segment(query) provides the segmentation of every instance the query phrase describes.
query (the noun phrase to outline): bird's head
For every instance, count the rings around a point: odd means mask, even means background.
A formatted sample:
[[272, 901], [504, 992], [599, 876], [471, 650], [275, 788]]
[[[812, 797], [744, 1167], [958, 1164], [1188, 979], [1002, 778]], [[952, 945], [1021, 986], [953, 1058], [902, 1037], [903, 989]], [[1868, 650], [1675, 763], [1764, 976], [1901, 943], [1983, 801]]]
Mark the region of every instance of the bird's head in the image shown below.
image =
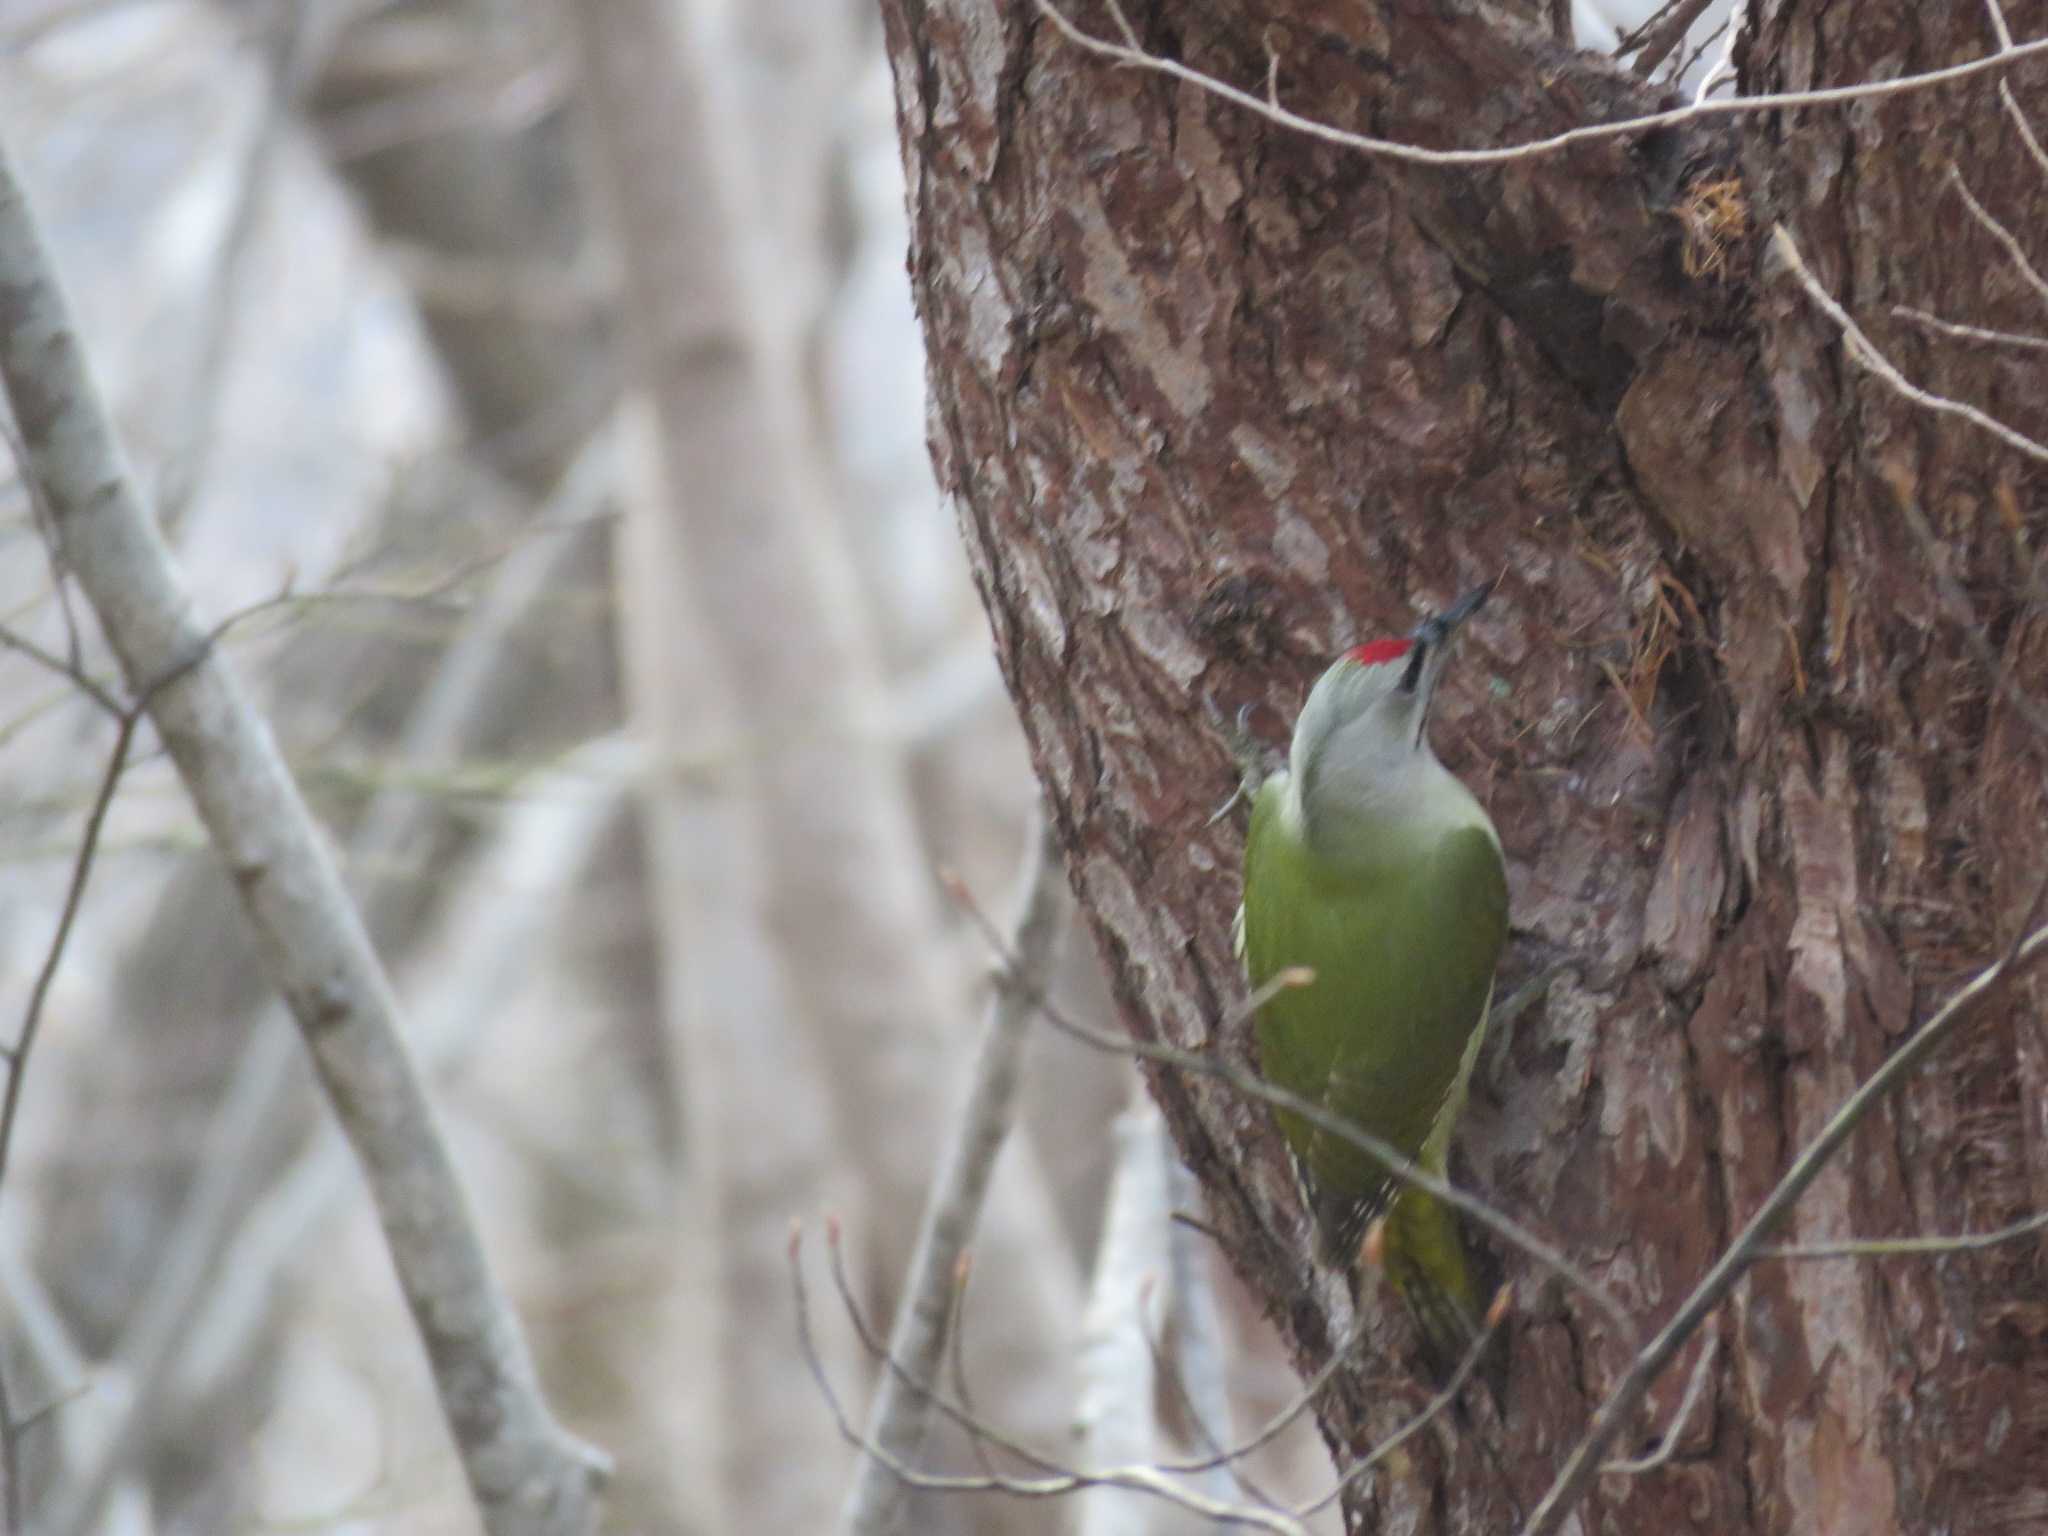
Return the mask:
[[1429, 706], [1457, 628], [1486, 602], [1498, 583], [1489, 583], [1470, 590], [1441, 612], [1425, 620], [1404, 636], [1378, 639], [1352, 647], [1334, 662], [1314, 686], [1297, 721], [1290, 753], [1290, 769], [1304, 799], [1316, 799], [1318, 789], [1368, 789], [1375, 778], [1392, 779], [1417, 760], [1432, 760], [1425, 734]]

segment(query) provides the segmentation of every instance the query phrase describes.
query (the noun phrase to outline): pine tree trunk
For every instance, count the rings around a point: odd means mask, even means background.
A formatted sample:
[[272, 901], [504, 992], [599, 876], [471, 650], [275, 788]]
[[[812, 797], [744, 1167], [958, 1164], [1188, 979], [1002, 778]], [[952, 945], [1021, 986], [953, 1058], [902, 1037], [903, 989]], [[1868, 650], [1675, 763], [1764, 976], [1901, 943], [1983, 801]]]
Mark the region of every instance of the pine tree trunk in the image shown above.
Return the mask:
[[[1968, 424], [1910, 405], [1846, 361], [1838, 330], [1768, 257], [1771, 226], [1785, 223], [1820, 281], [1920, 385], [2048, 432], [2041, 354], [1951, 340], [1894, 314], [1897, 305], [2004, 330], [2048, 330], [2048, 311], [1947, 181], [1952, 157], [1977, 199], [2047, 261], [2048, 181], [2001, 108], [1995, 77], [1842, 106], [1702, 121], [1490, 168], [1414, 169], [1290, 132], [1193, 86], [1082, 53], [1024, 0], [884, 0], [910, 189], [913, 276], [931, 350], [932, 435], [1051, 810], [1133, 1036], [1253, 1060], [1229, 938], [1241, 829], [1207, 822], [1234, 776], [1205, 700], [1276, 742], [1328, 656], [1504, 570], [1439, 700], [1434, 740], [1492, 810], [1509, 854], [1515, 935], [1502, 985], [1560, 961], [1573, 969], [1489, 1051], [1458, 1143], [1461, 1180], [1561, 1243], [1649, 1330], [1664, 1320], [1835, 1107], [1937, 1003], [2013, 938], [2043, 867], [2045, 626], [2033, 553], [2048, 529], [2043, 466]], [[1585, 1530], [2036, 1530], [2048, 1516], [2048, 1279], [2038, 1238], [1977, 1253], [1759, 1265], [1660, 1381], [1630, 1454], [1666, 1424], [1708, 1339], [1717, 1356], [1671, 1463], [1593, 1486]], [[1125, 4], [1145, 49], [1263, 94], [1271, 49], [1284, 106], [1342, 128], [1429, 146], [1507, 144], [1673, 104], [1620, 69], [1473, 2]], [[1989, 1229], [2048, 1206], [2048, 1047], [2038, 982], [2023, 984], [1873, 1117], [1796, 1208], [1786, 1241]], [[1521, 1284], [1498, 1429], [1480, 1412], [1438, 1430], [1347, 1502], [1351, 1522], [1419, 1515], [1425, 1530], [1510, 1529], [1542, 1493], [1634, 1346], [1571, 1291]], [[1340, 1330], [1268, 1111], [1198, 1074], [1155, 1068], [1151, 1080], [1226, 1248], [1308, 1369]], [[1738, 54], [1744, 94], [1858, 83], [1936, 68], [1997, 49], [1982, 5], [1780, 0]], [[1419, 1404], [1369, 1352], [1318, 1408], [1341, 1464]], [[2011, 71], [2017, 103], [2048, 127], [2043, 69]], [[1116, 19], [1094, 0], [1070, 0], [1078, 24], [1113, 39]], [[1541, 1279], [1524, 1255], [1485, 1242], [1507, 1277]]]

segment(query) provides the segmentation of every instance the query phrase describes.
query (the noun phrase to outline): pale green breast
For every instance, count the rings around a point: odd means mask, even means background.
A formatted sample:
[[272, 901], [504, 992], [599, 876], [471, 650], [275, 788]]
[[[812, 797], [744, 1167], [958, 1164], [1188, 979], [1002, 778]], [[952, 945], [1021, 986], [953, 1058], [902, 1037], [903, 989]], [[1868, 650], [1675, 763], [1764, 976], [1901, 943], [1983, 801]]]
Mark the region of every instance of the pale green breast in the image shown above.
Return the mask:
[[[1457, 1079], [1464, 1049], [1484, 1017], [1495, 967], [1508, 928], [1505, 877], [1498, 845], [1478, 813], [1409, 825], [1368, 864], [1340, 866], [1315, 855], [1286, 816], [1284, 780], [1267, 784], [1255, 802], [1246, 851], [1243, 937], [1248, 975], [1255, 988], [1286, 966], [1310, 966], [1317, 977], [1312, 985], [1280, 993], [1261, 1010], [1257, 1023], [1263, 1073], [1273, 1082], [1328, 1108], [1415, 1158]], [[1322, 1195], [1376, 1205], [1388, 1182], [1380, 1165], [1355, 1148], [1283, 1112], [1281, 1128]]]

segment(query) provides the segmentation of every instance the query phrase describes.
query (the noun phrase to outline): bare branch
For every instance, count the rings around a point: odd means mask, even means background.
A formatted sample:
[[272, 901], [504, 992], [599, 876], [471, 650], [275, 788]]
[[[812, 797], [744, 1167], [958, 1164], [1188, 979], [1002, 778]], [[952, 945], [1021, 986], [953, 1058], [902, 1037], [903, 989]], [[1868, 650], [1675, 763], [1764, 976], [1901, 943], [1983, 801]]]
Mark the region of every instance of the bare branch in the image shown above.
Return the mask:
[[1993, 215], [1978, 200], [1971, 191], [1957, 166], [1952, 163], [1948, 166], [1947, 177], [1976, 221], [2000, 245], [2015, 268], [2044, 304], [2048, 304], [2048, 282], [2032, 264], [2019, 240]]
[[1306, 1518], [1330, 1504], [1454, 1404], [1489, 1350], [1512, 1308], [1512, 1291], [1503, 1287], [1489, 1307], [1483, 1327], [1471, 1343], [1452, 1374], [1421, 1411], [1349, 1468], [1331, 1491], [1299, 1511]]
[[1151, 71], [1190, 84], [1280, 126], [1344, 148], [1403, 163], [1430, 166], [1497, 165], [1563, 151], [1579, 145], [1678, 126], [1698, 119], [1846, 104], [1947, 85], [1988, 73], [2008, 70], [2022, 61], [2048, 52], [2048, 37], [1998, 53], [1937, 70], [1852, 86], [1694, 102], [1688, 106], [1607, 123], [1585, 125], [1544, 138], [1502, 147], [1440, 150], [1354, 133], [1301, 115], [1177, 61], [1094, 36], [1078, 27], [1050, 0], [1034, 0], [1039, 10], [1066, 39], [1086, 51], [1121, 65]]
[[1999, 84], [2000, 96], [2010, 118], [2014, 123], [2030, 156], [2044, 176], [2048, 176], [2048, 153], [2030, 122], [2019, 107], [2008, 82], [2001, 80]]
[[[1076, 1431], [1086, 1460], [1099, 1465], [1154, 1463], [1156, 1359], [1152, 1341], [1165, 1314], [1165, 1288], [1170, 1274], [1169, 1157], [1161, 1114], [1134, 1077], [1134, 1099], [1112, 1126], [1114, 1157], [1094, 1277], [1085, 1311], [1079, 1350], [1081, 1390], [1075, 1413]], [[1080, 1536], [1103, 1536], [1146, 1529], [1121, 1493], [1099, 1487], [1085, 1492], [1075, 1524]]]
[[[423, 1069], [438, 1082], [455, 1074], [502, 1018], [511, 994], [578, 898], [594, 849], [619, 814], [628, 786], [645, 768], [638, 744], [619, 734], [592, 738], [532, 776], [480, 859], [464, 867], [404, 989], [418, 1021], [414, 1041]], [[128, 1396], [145, 1411], [174, 1412], [203, 1385], [234, 1379], [241, 1364], [264, 1340], [281, 1274], [316, 1241], [323, 1219], [344, 1202], [352, 1186], [348, 1151], [340, 1135], [325, 1127], [271, 1182], [261, 1198], [241, 1201], [239, 1230], [227, 1235], [212, 1227], [181, 1222], [175, 1236], [202, 1248], [191, 1269], [211, 1277], [175, 1314], [179, 1348], [168, 1356], [144, 1334], [125, 1358], [174, 1378], [168, 1392], [141, 1378]], [[187, 1263], [167, 1252], [166, 1269]]]
[[1846, 1258], [1923, 1257], [1984, 1250], [2048, 1229], [2048, 1212], [2042, 1212], [1988, 1232], [1877, 1239], [1854, 1239], [1812, 1244], [1768, 1245], [1759, 1251], [1759, 1258], [1801, 1261]]
[[12, 1045], [4, 1049], [8, 1083], [0, 1100], [0, 1188], [4, 1188], [14, 1132], [29, 1061], [50, 989], [61, 962], [81, 906], [105, 822], [142, 716], [139, 708], [124, 715], [92, 805], [89, 809], [57, 924], [32, 988], [23, 1021]]
[[[1063, 930], [1065, 878], [1052, 825], [1041, 817], [1026, 860], [1025, 894], [1015, 938], [1019, 981], [1005, 978], [996, 990], [966, 1103], [931, 1190], [888, 1347], [889, 1358], [902, 1368], [885, 1372], [876, 1389], [866, 1439], [900, 1462], [913, 1458], [927, 1426], [926, 1399], [906, 1389], [905, 1380], [930, 1381], [937, 1377], [962, 1258], [978, 1224], [994, 1164], [1013, 1122], [1023, 1042], [1029, 1029], [1031, 994], [1045, 987]], [[903, 1485], [872, 1457], [859, 1463], [838, 1527], [851, 1536], [877, 1536], [892, 1528]]]
[[[1105, 1485], [1148, 1493], [1215, 1521], [1270, 1531], [1280, 1536], [1308, 1536], [1306, 1525], [1284, 1514], [1220, 1502], [1180, 1485], [1155, 1466], [1127, 1466], [1086, 1472], [1059, 1470], [1037, 1479], [996, 1474], [946, 1475], [920, 1471], [864, 1437], [852, 1421], [822, 1365], [811, 1326], [807, 1284], [800, 1264], [801, 1226], [793, 1227], [789, 1250], [789, 1264], [796, 1305], [796, 1324], [800, 1351], [844, 1441], [908, 1486], [935, 1492], [998, 1493], [1027, 1498], [1064, 1497], [1086, 1486]], [[1011, 1449], [998, 1434], [975, 1422], [969, 1429]], [[935, 1404], [944, 1401], [928, 1383], [911, 1385]], [[1035, 1463], [1050, 1465], [1031, 1453], [1024, 1453]]]
[[1605, 1475], [1639, 1475], [1656, 1469], [1669, 1462], [1711, 1375], [1712, 1364], [1718, 1354], [1719, 1338], [1709, 1337], [1698, 1358], [1681, 1399], [1668, 1427], [1653, 1450], [1641, 1457], [1607, 1462], [1600, 1469]]
[[0, 1487], [0, 1514], [7, 1536], [15, 1536], [23, 1530], [23, 1503], [20, 1484], [21, 1464], [19, 1440], [20, 1429], [14, 1421], [11, 1396], [6, 1386], [4, 1370], [0, 1370], [0, 1479], [4, 1479], [4, 1487]]
[[841, 1306], [864, 1350], [911, 1393], [963, 1431], [971, 1440], [983, 1442], [1042, 1472], [1053, 1473], [1064, 1471], [1062, 1463], [1050, 1453], [1042, 1452], [980, 1418], [940, 1392], [930, 1379], [911, 1376], [889, 1351], [887, 1344], [868, 1318], [846, 1275], [838, 1218], [826, 1218], [828, 1269]]
[[[265, 1250], [267, 1215], [305, 1173], [303, 1165], [259, 1202], [258, 1151], [271, 1145], [277, 1116], [287, 1108], [294, 1042], [281, 1020], [265, 1015], [252, 1032], [206, 1131], [198, 1177], [112, 1353], [131, 1374], [131, 1388], [117, 1404], [88, 1455], [62, 1486], [48, 1530], [55, 1536], [83, 1536], [154, 1418], [164, 1412], [174, 1366], [198, 1340], [220, 1337], [206, 1319], [239, 1293], [245, 1295], [239, 1321], [253, 1335], [261, 1321], [261, 1298], [280, 1253]], [[510, 550], [414, 706], [399, 753], [409, 764], [451, 761], [494, 692], [493, 681], [504, 668], [518, 665], [518, 650], [505, 642], [516, 626], [557, 583], [577, 541], [572, 536], [608, 492], [615, 463], [610, 432], [595, 434], [571, 464], [538, 523], [550, 532], [524, 540]], [[415, 794], [377, 793], [360, 817], [347, 845], [347, 866], [356, 870], [379, 868], [420, 837], [422, 802]], [[214, 633], [250, 613], [301, 600], [286, 592], [229, 618]], [[427, 1005], [421, 1017], [445, 1017], [444, 1010]], [[224, 1264], [235, 1268], [235, 1280], [223, 1280]], [[240, 1284], [258, 1287], [253, 1295], [239, 1292]], [[217, 1352], [241, 1347], [216, 1343]]]
[[130, 711], [106, 687], [75, 663], [52, 653], [29, 638], [5, 626], [0, 626], [0, 645], [20, 653], [43, 668], [65, 679], [82, 692], [98, 707], [118, 720], [126, 717]]
[[[1773, 234], [1773, 252], [1792, 272], [1810, 296], [1843, 331], [1848, 355], [1904, 398], [1934, 412], [1961, 415], [2036, 458], [2048, 461], [2048, 447], [2011, 429], [1976, 408], [1920, 389], [1904, 378], [1814, 277], [1788, 231], [1780, 224]], [[1900, 499], [1900, 510], [1925, 550], [1937, 589], [1966, 642], [1992, 677], [1996, 690], [2023, 716], [2044, 741], [2048, 741], [2048, 712], [2023, 689], [1993, 654], [1970, 599], [1946, 568], [1945, 551], [1918, 506], [1909, 499]], [[2043, 600], [2041, 568], [2048, 554], [2038, 554], [2026, 575], [2027, 588], [2036, 602]]]
[[1647, 80], [1666, 57], [1683, 42], [1693, 25], [1714, 0], [1670, 0], [1666, 4], [1620, 41], [1615, 50], [1616, 58], [1636, 53], [1630, 68], [1638, 77]]
[[[827, 1220], [827, 1248], [832, 1280], [846, 1315], [865, 1350], [916, 1395], [961, 1430], [980, 1451], [991, 1446], [1040, 1471], [1052, 1474], [1066, 1470], [1055, 1457], [1032, 1448], [974, 1413], [963, 1395], [958, 1402], [949, 1400], [928, 1381], [910, 1377], [889, 1354], [885, 1344], [872, 1327], [846, 1278], [836, 1221]], [[1346, 1338], [1332, 1351], [1331, 1358], [1305, 1384], [1292, 1403], [1282, 1408], [1265, 1427], [1249, 1439], [1199, 1460], [1154, 1462], [1157, 1471], [1174, 1474], [1198, 1474], [1242, 1460], [1270, 1442], [1306, 1410], [1350, 1357], [1356, 1336]]]
[[[95, 609], [131, 688], [145, 706], [241, 896], [267, 969], [289, 1001], [330, 1102], [361, 1158], [398, 1276], [434, 1369], [440, 1399], [486, 1525], [494, 1533], [583, 1533], [595, 1527], [603, 1459], [565, 1433], [548, 1413], [514, 1315], [493, 1274], [400, 1030], [395, 999], [323, 840], [241, 682], [212, 644], [128, 473], [10, 157], [0, 150], [0, 373], [27, 451], [26, 469], [46, 495], [64, 563]], [[160, 685], [167, 663], [183, 674]]]
[[1930, 411], [1967, 420], [2022, 453], [2041, 462], [2048, 462], [2048, 446], [2002, 423], [1976, 407], [1924, 390], [1908, 381], [1877, 348], [1841, 305], [1822, 287], [1805, 262], [1791, 233], [1781, 223], [1773, 230], [1771, 252], [1799, 282], [1812, 300], [1842, 331], [1849, 357], [1902, 397]]
[[[2031, 157], [2044, 176], [2048, 176], [2048, 151], [2044, 149], [2031, 124], [2019, 107], [2008, 82], [2000, 80], [1999, 93], [2008, 116], [2015, 126]], [[2016, 46], [1999, 0], [1985, 0], [1986, 8], [2001, 51], [2009, 51]]]
[[[1197, 1246], [1195, 1233], [1186, 1223], [1175, 1221], [1169, 1227], [1175, 1348], [1168, 1372], [1204, 1452], [1216, 1458], [1213, 1492], [1220, 1497], [1234, 1497], [1242, 1491], [1270, 1504], [1225, 1451], [1232, 1439], [1230, 1407], [1225, 1370], [1226, 1348], [1222, 1320], [1205, 1255]], [[1199, 1201], [1201, 1191], [1195, 1175], [1175, 1156], [1169, 1166], [1175, 1207]]]
[[2021, 333], [1989, 329], [1945, 320], [1925, 311], [1906, 306], [1894, 306], [1891, 312], [1895, 317], [1959, 340], [1987, 344], [2009, 346], [2024, 350], [2048, 351], [2048, 339]]
[[1600, 1458], [1662, 1372], [1697, 1327], [1717, 1307], [1762, 1252], [1766, 1235], [1794, 1204], [1877, 1103], [1928, 1059], [1956, 1030], [2048, 954], [2048, 926], [2028, 932], [2023, 925], [2021, 938], [1998, 960], [1966, 984], [1849, 1097], [1799, 1155], [1746, 1224], [1653, 1340], [1639, 1352], [1622, 1381], [1611, 1391], [1522, 1531], [1524, 1536], [1546, 1536], [1560, 1527], [1600, 1466]]
[[[50, 571], [51, 589], [66, 635], [65, 657], [70, 671], [82, 671], [83, 644], [77, 617], [74, 609], [54, 523], [43, 489], [27, 469], [28, 456], [10, 412], [0, 402], [0, 440], [4, 440], [15, 464], [41, 540], [41, 546]], [[120, 714], [118, 706], [111, 711]]]
[[[936, 1492], [997, 1493], [1029, 1498], [1063, 1497], [1088, 1487], [1111, 1487], [1146, 1493], [1218, 1522], [1297, 1536], [1307, 1536], [1307, 1519], [1342, 1495], [1344, 1490], [1379, 1465], [1456, 1401], [1494, 1340], [1509, 1310], [1509, 1292], [1503, 1291], [1489, 1310], [1486, 1325], [1446, 1383], [1413, 1418], [1351, 1467], [1330, 1491], [1296, 1511], [1271, 1510], [1209, 1497], [1174, 1479], [1171, 1465], [1143, 1464], [1088, 1470], [1067, 1469], [1021, 1446], [950, 1404], [929, 1382], [911, 1382], [909, 1387], [958, 1420], [969, 1431], [1047, 1470], [1044, 1477], [1019, 1477], [1000, 1474], [950, 1475], [923, 1472], [868, 1441], [853, 1423], [823, 1367], [812, 1329], [808, 1291], [801, 1264], [802, 1228], [793, 1223], [788, 1252], [800, 1351], [843, 1439], [909, 1486]], [[834, 1280], [851, 1321], [873, 1352], [887, 1360], [846, 1284], [837, 1251], [836, 1224], [827, 1223]]]
[[1724, 25], [1725, 36], [1721, 55], [1700, 81], [1695, 91], [1694, 106], [1700, 107], [1706, 104], [1710, 95], [1722, 82], [1735, 80], [1733, 60], [1735, 49], [1748, 22], [1750, 0], [1733, 0], [1731, 11]]

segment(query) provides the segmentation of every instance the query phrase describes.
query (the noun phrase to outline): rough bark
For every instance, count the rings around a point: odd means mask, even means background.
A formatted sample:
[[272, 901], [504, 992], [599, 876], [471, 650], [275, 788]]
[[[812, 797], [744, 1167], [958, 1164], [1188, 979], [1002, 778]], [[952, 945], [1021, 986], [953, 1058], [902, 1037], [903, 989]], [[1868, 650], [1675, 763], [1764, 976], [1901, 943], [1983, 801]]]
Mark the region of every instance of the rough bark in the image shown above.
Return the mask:
[[[1561, 961], [1573, 972], [1490, 1053], [1459, 1143], [1463, 1178], [1556, 1237], [1648, 1326], [1661, 1322], [1829, 1111], [1952, 986], [2010, 937], [2040, 866], [2044, 748], [1998, 680], [2035, 686], [2048, 644], [2026, 577], [2047, 519], [2040, 465], [1903, 403], [1845, 363], [1832, 325], [1762, 264], [1762, 235], [1784, 220], [1827, 285], [1916, 378], [2039, 436], [2047, 426], [2036, 356], [1944, 342], [1891, 317], [1894, 304], [2005, 329], [2042, 329], [2039, 304], [1943, 184], [1948, 160], [2021, 239], [2047, 225], [2048, 186], [2000, 112], [1994, 82], [1640, 135], [1499, 168], [1416, 171], [1293, 135], [1186, 85], [1084, 56], [1021, 2], [884, 0], [914, 224], [911, 268], [931, 351], [932, 437], [1071, 872], [1135, 1035], [1249, 1060], [1229, 931], [1240, 832], [1205, 822], [1233, 776], [1205, 699], [1277, 738], [1328, 655], [1498, 571], [1507, 577], [1446, 684], [1435, 740], [1491, 807], [1509, 855], [1515, 939], [1504, 982]], [[1647, 1476], [1603, 1479], [1583, 1513], [1587, 1530], [2027, 1529], [2048, 1511], [2048, 1280], [2037, 1243], [1945, 1258], [1765, 1265], [1714, 1322], [1719, 1358], [1672, 1462]], [[1475, 4], [1127, 4], [1145, 46], [1256, 91], [1272, 48], [1286, 105], [1342, 127], [1435, 146], [1507, 143], [1669, 105], [1620, 71]], [[2048, 1200], [2048, 1045], [2026, 988], [1866, 1127], [1802, 1203], [1790, 1239], [1989, 1229]], [[1537, 1498], [1630, 1351], [1580, 1298], [1524, 1289], [1510, 1344], [1502, 1428], [1447, 1430], [1351, 1505], [1449, 1530], [1505, 1528]], [[1229, 1251], [1306, 1368], [1321, 1362], [1341, 1324], [1267, 1113], [1198, 1076], [1155, 1070], [1151, 1080]], [[1997, 47], [1980, 6], [1775, 4], [1741, 56], [1744, 91], [1846, 84], [1938, 67]], [[1339, 1462], [1412, 1406], [1369, 1354], [1319, 1406]], [[1711, 246], [1690, 232], [1715, 185], [1747, 221]], [[1679, 1401], [1699, 1340], [1656, 1392], [1647, 1440]], [[2036, 70], [2011, 82], [2041, 122], [2048, 102]], [[1077, 2], [1075, 19], [1114, 37], [1107, 10]]]

